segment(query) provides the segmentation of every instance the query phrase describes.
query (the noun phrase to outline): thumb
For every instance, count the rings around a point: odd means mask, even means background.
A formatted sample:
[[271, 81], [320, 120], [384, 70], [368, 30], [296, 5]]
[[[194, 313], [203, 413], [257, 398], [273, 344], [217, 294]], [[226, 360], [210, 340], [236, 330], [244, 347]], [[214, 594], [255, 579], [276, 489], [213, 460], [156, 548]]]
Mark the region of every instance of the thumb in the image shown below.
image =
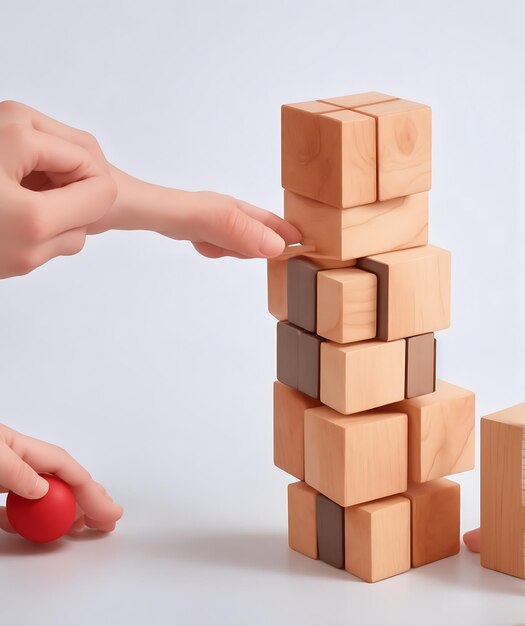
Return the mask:
[[285, 247], [285, 241], [271, 228], [234, 206], [230, 206], [226, 209], [212, 213], [203, 225], [203, 240], [210, 243], [248, 257], [270, 257], [279, 255]]
[[0, 442], [0, 483], [7, 489], [22, 497], [29, 499], [38, 499], [43, 497], [47, 492], [49, 488], [49, 483], [43, 478], [30, 466], [24, 461], [7, 445], [3, 442]]

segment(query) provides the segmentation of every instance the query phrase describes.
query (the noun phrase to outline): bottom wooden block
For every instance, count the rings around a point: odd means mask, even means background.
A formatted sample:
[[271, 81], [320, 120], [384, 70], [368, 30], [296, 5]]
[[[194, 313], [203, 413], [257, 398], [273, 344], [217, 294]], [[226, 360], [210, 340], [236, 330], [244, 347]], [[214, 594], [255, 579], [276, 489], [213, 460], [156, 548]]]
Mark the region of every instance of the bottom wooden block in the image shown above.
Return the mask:
[[341, 569], [345, 566], [344, 529], [344, 515], [345, 509], [320, 493], [317, 497], [317, 533], [318, 553], [319, 559], [337, 568]]
[[447, 479], [440, 479], [424, 483], [411, 483], [403, 495], [411, 501], [411, 528], [412, 540], [411, 545], [412, 567], [418, 567], [457, 554], [460, 549], [460, 485]]
[[345, 509], [345, 569], [350, 573], [369, 582], [375, 582], [404, 572], [410, 569], [410, 503], [406, 498], [399, 496], [393, 496]]
[[317, 536], [317, 517], [316, 513], [318, 492], [305, 483], [301, 481], [288, 485], [288, 540], [290, 548], [303, 554], [313, 559], [318, 559]]

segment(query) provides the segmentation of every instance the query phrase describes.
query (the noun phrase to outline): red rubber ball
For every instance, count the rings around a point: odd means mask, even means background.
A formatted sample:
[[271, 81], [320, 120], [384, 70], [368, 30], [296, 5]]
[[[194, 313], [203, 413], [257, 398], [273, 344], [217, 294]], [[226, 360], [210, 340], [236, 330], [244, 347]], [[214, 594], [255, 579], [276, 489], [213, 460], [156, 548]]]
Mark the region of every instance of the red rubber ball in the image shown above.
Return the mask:
[[70, 529], [75, 519], [76, 509], [76, 502], [75, 497], [69, 485], [59, 477], [49, 474], [40, 474], [49, 484], [49, 489], [46, 495], [39, 499], [35, 500], [24, 498], [12, 492], [8, 494], [6, 502], [6, 509], [8, 520], [18, 534], [30, 541], [40, 543], [53, 541], [65, 535]]

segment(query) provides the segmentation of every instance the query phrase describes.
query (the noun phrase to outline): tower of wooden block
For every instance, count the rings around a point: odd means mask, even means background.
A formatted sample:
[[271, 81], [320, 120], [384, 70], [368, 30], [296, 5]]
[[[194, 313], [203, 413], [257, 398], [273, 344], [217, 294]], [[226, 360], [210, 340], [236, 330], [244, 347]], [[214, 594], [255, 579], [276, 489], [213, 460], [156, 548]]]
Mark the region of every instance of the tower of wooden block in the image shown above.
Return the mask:
[[450, 253], [428, 243], [428, 194], [431, 184], [431, 110], [428, 106], [378, 93], [367, 93], [282, 106], [282, 179], [285, 217], [303, 233], [303, 245], [289, 248], [281, 257], [268, 261], [268, 299], [270, 312], [277, 318], [277, 380], [274, 384], [274, 463], [299, 480], [288, 487], [289, 547], [373, 582], [457, 553], [459, 549], [460, 486], [444, 477], [474, 468], [474, 393], [436, 379], [436, 340], [433, 333], [450, 325]]

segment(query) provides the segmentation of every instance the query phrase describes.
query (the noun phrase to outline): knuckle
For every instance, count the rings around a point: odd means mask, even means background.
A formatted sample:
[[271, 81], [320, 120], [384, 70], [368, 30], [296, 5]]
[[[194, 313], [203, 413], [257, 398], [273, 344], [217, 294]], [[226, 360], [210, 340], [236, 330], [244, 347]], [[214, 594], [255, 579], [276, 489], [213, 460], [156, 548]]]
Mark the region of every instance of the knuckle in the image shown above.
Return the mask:
[[85, 245], [86, 239], [86, 235], [85, 231], [74, 234], [71, 239], [67, 247], [62, 254], [65, 256], [69, 256], [77, 254], [81, 252]]
[[17, 208], [17, 213], [19, 229], [22, 239], [28, 243], [33, 244], [39, 243], [43, 241], [47, 238], [47, 222], [45, 214], [36, 199], [28, 196], [24, 200], [20, 202]]
[[22, 146], [23, 148], [27, 148], [33, 145], [33, 131], [29, 127], [19, 123], [11, 123], [4, 127], [1, 132], [4, 139], [10, 142], [14, 145]]
[[0, 102], [0, 115], [4, 116], [8, 116], [15, 115], [21, 112], [25, 111], [26, 107], [23, 104], [13, 100], [4, 100]]
[[100, 146], [96, 137], [87, 131], [82, 130], [78, 130], [77, 140], [80, 145], [89, 151], [100, 150]]
[[230, 234], [237, 238], [242, 239], [246, 233], [247, 227], [247, 221], [243, 213], [237, 209], [234, 205], [229, 205], [223, 210], [225, 227]]

